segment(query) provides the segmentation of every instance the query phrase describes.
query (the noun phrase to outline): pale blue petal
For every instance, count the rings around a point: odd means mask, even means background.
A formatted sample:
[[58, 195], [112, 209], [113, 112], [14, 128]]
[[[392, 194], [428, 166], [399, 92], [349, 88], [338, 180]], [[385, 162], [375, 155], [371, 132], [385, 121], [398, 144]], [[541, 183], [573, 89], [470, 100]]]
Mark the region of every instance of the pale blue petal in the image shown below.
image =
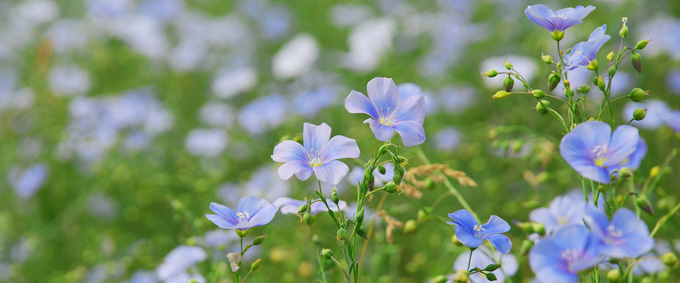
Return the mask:
[[377, 111], [374, 104], [370, 101], [368, 97], [361, 93], [353, 90], [348, 96], [345, 101], [345, 107], [348, 112], [353, 113], [363, 113], [368, 115], [375, 119], [379, 119]]
[[272, 205], [268, 205], [262, 208], [261, 208], [259, 212], [254, 216], [250, 219], [249, 223], [252, 227], [261, 226], [266, 224], [270, 222], [274, 217], [277, 211], [278, 210], [276, 206]]
[[414, 96], [419, 95], [422, 93], [422, 89], [417, 85], [413, 83], [405, 83], [398, 85], [398, 89], [400, 96], [400, 101], [405, 100]]
[[472, 214], [468, 211], [464, 209], [462, 209], [448, 214], [448, 216], [453, 220], [453, 224], [464, 227], [472, 232], [474, 228], [478, 223]]
[[609, 225], [609, 221], [605, 213], [595, 207], [591, 204], [587, 204], [584, 209], [584, 220], [588, 225], [593, 233], [593, 234], [602, 239], [606, 236], [606, 230]]
[[215, 214], [205, 214], [206, 218], [208, 219], [216, 225], [221, 228], [226, 229], [231, 229], [234, 227], [235, 223], [237, 224], [238, 222], [232, 223], [220, 216]]
[[583, 176], [589, 179], [597, 181], [601, 183], [610, 183], [610, 178], [608, 172], [605, 168], [599, 167], [595, 165], [594, 161], [596, 157], [594, 150], [598, 147], [606, 147], [609, 145], [611, 130], [609, 126], [605, 123], [597, 121], [588, 121], [577, 126], [569, 133], [564, 136], [560, 144], [560, 152], [563, 158], [578, 172]]
[[311, 152], [314, 150], [318, 151], [322, 149], [330, 139], [331, 132], [331, 128], [325, 123], [317, 126], [309, 123], [304, 123], [303, 130], [303, 141], [304, 147], [307, 151]]
[[456, 236], [460, 242], [466, 246], [473, 248], [475, 248], [479, 246], [483, 243], [483, 240], [474, 236], [474, 235], [470, 230], [465, 227], [456, 224], [455, 228], [455, 232]]
[[621, 163], [617, 165], [609, 166], [608, 168], [610, 173], [615, 170], [619, 170], [624, 167], [626, 167], [632, 170], [636, 170], [639, 167], [642, 160], [645, 156], [647, 152], [647, 145], [644, 139], [641, 136], [638, 141], [638, 144], [634, 152], [625, 160]]
[[379, 117], [388, 117], [397, 107], [399, 100], [399, 94], [397, 86], [391, 78], [377, 77], [368, 82], [367, 88], [369, 97], [375, 106], [379, 114]]
[[305, 148], [300, 144], [291, 140], [287, 140], [282, 142], [275, 146], [273, 154], [271, 157], [274, 161], [278, 162], [301, 161], [306, 160], [307, 156], [307, 152]]
[[628, 158], [635, 150], [638, 144], [639, 138], [639, 132], [637, 128], [627, 125], [622, 125], [615, 130], [612, 136], [607, 153], [607, 159], [603, 165], [606, 166], [614, 166], [619, 164]]
[[298, 179], [303, 181], [309, 179], [314, 172], [312, 168], [308, 166], [306, 166], [304, 170], [299, 171], [295, 173], [295, 175]]
[[398, 132], [405, 146], [410, 146], [417, 145], [423, 143], [426, 139], [425, 133], [422, 124], [414, 121], [405, 121], [407, 122], [402, 122], [393, 126], [394, 130]]
[[349, 171], [349, 167], [345, 164], [337, 160], [333, 160], [320, 166], [313, 167], [314, 172], [318, 180], [322, 182], [328, 183], [334, 185], [340, 182], [346, 175]]
[[386, 126], [373, 119], [370, 118], [363, 122], [365, 123], [369, 123], [370, 127], [376, 138], [377, 139], [381, 141], [389, 141], [392, 137], [394, 134], [394, 129], [391, 127]]
[[538, 272], [536, 272], [536, 277], [540, 282], [545, 283], [574, 283], [578, 281], [578, 274], [569, 272], [559, 266], [555, 265], [556, 266], [550, 266], [542, 269]]
[[486, 238], [487, 241], [488, 239], [491, 243], [496, 249], [502, 253], [509, 253], [510, 250], [512, 246], [512, 243], [508, 237], [504, 235], [500, 234], [495, 234]]
[[553, 32], [554, 28], [551, 22], [546, 19], [554, 16], [553, 11], [548, 7], [542, 4], [537, 4], [539, 5], [528, 6], [525, 11], [525, 15], [531, 20], [536, 23]]
[[606, 29], [606, 24], [604, 24], [604, 25], [595, 29], [590, 35], [588, 41], [592, 41], [596, 39], [601, 36], [605, 35]]
[[553, 240], [565, 250], [584, 250], [589, 243], [590, 233], [586, 227], [581, 225], [570, 224], [564, 226], [556, 231], [553, 236]]
[[531, 250], [529, 254], [529, 262], [530, 266], [535, 273], [538, 273], [542, 270], [553, 266], [557, 266], [560, 264], [561, 256], [563, 249], [553, 240], [549, 238], [543, 238], [536, 243]]
[[238, 223], [238, 221], [239, 217], [237, 216], [235, 211], [230, 208], [220, 204], [216, 203], [211, 203], [209, 207], [211, 210], [221, 217], [228, 221], [232, 223]]
[[674, 110], [667, 110], [669, 111], [665, 111], [665, 113], [661, 114], [661, 117], [664, 122], [675, 131], [679, 133], [680, 133], [680, 111]]
[[309, 178], [309, 175], [305, 178], [300, 178], [306, 176], [306, 171], [312, 171], [310, 167], [307, 162], [303, 161], [291, 161], [285, 163], [279, 167], [278, 172], [279, 177], [284, 180], [290, 179], [294, 174], [301, 180], [305, 180]]
[[480, 225], [484, 230], [480, 233], [480, 237], [485, 238], [490, 235], [495, 234], [503, 233], [510, 230], [510, 225], [506, 221], [495, 215], [492, 215], [487, 223]]
[[584, 18], [595, 9], [595, 7], [590, 5], [586, 7], [580, 5], [574, 8], [567, 8], [559, 10], [554, 13], [557, 15], [562, 14], [566, 17], [578, 19], [582, 19]]
[[620, 208], [615, 213], [612, 218], [611, 224], [622, 231], [623, 237], [625, 241], [621, 246], [625, 252], [622, 256], [633, 257], [637, 257], [649, 251], [654, 245], [654, 240], [649, 237], [649, 231], [645, 222], [638, 218], [634, 212], [626, 208]]
[[426, 112], [426, 104], [425, 99], [423, 95], [417, 95], [412, 97], [405, 100], [400, 101], [393, 120], [393, 123], [396, 124], [407, 121], [414, 121], [423, 124], [425, 118]]
[[329, 162], [332, 160], [346, 158], [358, 158], [360, 155], [360, 151], [357, 144], [355, 140], [342, 136], [338, 135], [331, 138], [324, 148], [322, 154], [323, 158], [322, 162], [325, 163]]
[[549, 18], [553, 26], [554, 30], [563, 31], [572, 26], [582, 23], [582, 20], [573, 18], [551, 17], [553, 18]]
[[251, 218], [256, 216], [261, 210], [268, 206], [271, 206], [269, 202], [265, 200], [255, 196], [247, 196], [239, 200], [238, 205], [238, 211], [243, 212], [248, 212]]

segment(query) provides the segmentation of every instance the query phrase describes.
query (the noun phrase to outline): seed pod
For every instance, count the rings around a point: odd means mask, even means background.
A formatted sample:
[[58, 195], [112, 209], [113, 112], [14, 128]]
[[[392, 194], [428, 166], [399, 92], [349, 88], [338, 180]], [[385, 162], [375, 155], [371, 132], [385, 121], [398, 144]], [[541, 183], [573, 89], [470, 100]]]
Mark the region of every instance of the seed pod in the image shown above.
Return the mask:
[[639, 102], [643, 100], [647, 94], [648, 93], [640, 88], [633, 88], [629, 94], [629, 99], [630, 97], [632, 101]]
[[633, 119], [637, 121], [640, 121], [644, 119], [647, 113], [647, 110], [644, 108], [637, 108], [636, 110], [635, 108], [633, 115]]
[[498, 75], [498, 72], [496, 70], [492, 69], [488, 71], [484, 73], [483, 72], [483, 76], [485, 76], [491, 78], [492, 78]]
[[497, 92], [492, 96], [492, 98], [497, 99], [501, 99], [506, 97], [510, 95], [510, 93], [504, 90], [501, 90]]
[[543, 98], [547, 96], [545, 92], [539, 89], [535, 89], [531, 91], [531, 94], [535, 97], [541, 99], [539, 98]]
[[536, 104], [536, 109], [540, 114], [544, 114], [548, 113], [550, 106], [551, 106], [549, 101], [547, 100], [542, 100]]
[[549, 91], [551, 91], [555, 89], [559, 83], [560, 82], [560, 78], [557, 74], [553, 73], [551, 73], [548, 78], [548, 85]]
[[631, 62], [633, 66], [638, 72], [639, 73], [641, 73], [642, 69], [642, 58], [640, 54], [641, 53], [633, 53], [630, 58]]
[[504, 79], [503, 86], [504, 90], [507, 92], [511, 92], [514, 85], [514, 81], [509, 75], [508, 77]]
[[640, 50], [644, 49], [648, 44], [649, 42], [649, 40], [642, 40], [640, 41], [636, 44], [635, 49]]

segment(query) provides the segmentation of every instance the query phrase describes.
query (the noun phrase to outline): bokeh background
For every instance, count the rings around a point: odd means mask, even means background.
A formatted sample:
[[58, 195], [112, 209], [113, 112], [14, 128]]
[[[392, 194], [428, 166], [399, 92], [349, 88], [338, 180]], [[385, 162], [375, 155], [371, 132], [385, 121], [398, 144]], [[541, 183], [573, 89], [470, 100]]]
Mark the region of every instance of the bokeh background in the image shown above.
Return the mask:
[[[190, 277], [203, 282], [234, 282], [225, 255], [239, 248], [233, 231], [221, 231], [204, 217], [210, 201], [234, 206], [240, 197], [254, 194], [272, 202], [283, 195], [300, 199], [311, 194], [315, 182], [283, 181], [276, 175], [277, 165], [269, 157], [279, 140], [301, 135], [303, 122], [330, 124], [334, 134], [356, 138], [366, 161], [378, 145], [362, 116], [347, 113], [342, 103], [352, 89], [365, 93], [366, 83], [374, 77], [391, 77], [403, 88], [420, 89], [427, 99], [426, 142], [420, 146], [433, 161], [467, 173], [479, 186], [458, 188], [482, 219], [494, 213], [509, 221], [528, 221], [528, 212], [581, 185], [577, 174], [559, 157], [560, 126], [534, 110], [534, 99], [512, 96], [500, 101], [491, 98], [503, 78], [485, 79], [479, 73], [491, 68], [501, 70], [506, 59], [536, 86], [543, 88], [550, 68], [540, 61], [541, 53], [557, 55], [548, 31], [526, 19], [524, 8], [535, 1], [469, 0], [412, 1], [398, 0], [364, 1], [184, 0], [3, 0], [0, 4], [0, 282], [187, 282]], [[629, 46], [641, 39], [653, 40], [642, 53], [644, 62], [642, 75], [625, 62], [614, 80], [614, 95], [625, 95], [636, 85], [650, 91], [647, 119], [636, 123], [650, 148], [639, 171], [643, 177], [680, 144], [675, 134], [657, 115], [667, 109], [680, 109], [680, 1], [601, 1], [546, 1], [553, 10], [582, 3], [598, 7], [580, 25], [569, 29], [563, 42], [567, 46], [586, 39], [592, 29], [605, 23], [612, 38], [599, 53], [601, 63], [609, 50], [618, 50], [621, 17], [627, 17], [630, 34], [623, 42]], [[395, 230], [393, 245], [386, 242], [384, 221], [378, 220], [362, 273], [363, 282], [422, 282], [437, 275], [454, 273], [453, 262], [467, 250], [452, 243], [453, 227], [434, 221], [423, 221], [414, 235]], [[337, 248], [330, 219], [320, 214], [310, 230], [296, 216], [278, 214], [269, 225], [253, 229], [252, 236], [266, 232], [269, 238], [245, 260], [264, 259], [259, 271], [248, 277], [253, 282], [310, 282], [318, 278], [312, 234], [318, 234], [328, 247]], [[417, 202], [429, 207], [447, 191], [440, 184], [419, 199], [391, 194], [383, 206], [399, 222], [417, 218]], [[680, 166], [676, 161], [659, 186], [665, 197], [651, 196], [658, 216], [642, 216], [651, 225], [680, 199]], [[526, 259], [518, 256], [519, 245], [526, 236], [513, 224], [514, 282], [528, 282], [533, 276]], [[680, 222], [675, 219], [658, 236], [667, 246], [680, 245]], [[625, 99], [614, 105], [616, 124], [628, 121], [637, 106]], [[443, 197], [432, 212], [443, 216], [462, 207], [451, 197]], [[342, 198], [352, 205], [355, 172], [337, 186]], [[579, 69], [570, 74], [573, 86], [590, 81], [591, 75]], [[413, 167], [422, 164], [412, 148], [401, 148]], [[328, 270], [333, 281], [342, 279], [339, 269]], [[592, 111], [601, 97], [593, 86]], [[347, 160], [351, 168], [361, 164]], [[367, 207], [376, 208], [375, 199]]]

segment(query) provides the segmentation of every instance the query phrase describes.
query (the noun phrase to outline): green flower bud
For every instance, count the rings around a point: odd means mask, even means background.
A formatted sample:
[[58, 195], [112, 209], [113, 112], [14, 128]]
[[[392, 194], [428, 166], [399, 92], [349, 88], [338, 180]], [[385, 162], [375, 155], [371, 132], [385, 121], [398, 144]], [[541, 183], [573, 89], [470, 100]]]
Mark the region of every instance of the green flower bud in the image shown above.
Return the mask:
[[499, 264], [490, 264], [488, 265], [482, 270], [487, 271], [494, 271], [501, 267], [500, 266]]
[[367, 232], [365, 228], [365, 227], [362, 226], [358, 228], [356, 232], [357, 235], [365, 239], [367, 239]]
[[195, 279], [192, 279], [188, 282], [191, 283], [198, 283], [200, 282]]
[[333, 255], [333, 251], [331, 249], [327, 249], [325, 248], [321, 250], [321, 255], [326, 259], [330, 259]]
[[331, 198], [333, 202], [333, 203], [337, 204], [339, 203], [339, 199], [336, 188], [333, 188]]
[[357, 214], [355, 219], [357, 223], [362, 223], [364, 219], [364, 213], [365, 215], [364, 208], [362, 208]]
[[518, 225], [525, 233], [530, 234], [534, 233], [533, 227], [532, 223], [528, 222], [520, 222]]
[[578, 91], [581, 93], [585, 94], [589, 93], [590, 89], [590, 86], [589, 85], [584, 83], [581, 87], [578, 88]]
[[345, 241], [347, 237], [347, 233], [346, 229], [342, 228], [339, 228], [336, 233], [336, 239], [342, 244], [340, 245], [344, 244]]
[[621, 276], [620, 272], [618, 268], [617, 268], [610, 270], [607, 274], [607, 282], [610, 283], [619, 282], [621, 277]]
[[649, 40], [642, 40], [638, 42], [637, 41], [637, 45], [636, 43], [635, 49], [640, 50], [644, 49], [648, 44], [649, 42]]
[[265, 233], [264, 235], [256, 237], [253, 241], [252, 245], [255, 246], [260, 245], [267, 237], [267, 236]]
[[[403, 173], [403, 169], [404, 168], [398, 167], [394, 169], [393, 181], [396, 185], [397, 184], [401, 183], [403, 177], [404, 171]], [[402, 170], [399, 170], [400, 169]]]
[[311, 214], [307, 212], [303, 216], [303, 220], [305, 224], [310, 225], [313, 223], [313, 219]]
[[615, 72], [616, 74], [617, 68], [615, 66], [611, 66], [608, 70], [608, 74], [610, 77], [614, 76]]
[[642, 69], [642, 58], [640, 54], [641, 53], [633, 53], [630, 58], [632, 64], [638, 73], [641, 73]]
[[587, 69], [592, 70], [597, 70], [599, 67], [599, 63], [596, 59], [592, 59], [594, 60], [590, 61], [589, 65], [586, 66]]
[[250, 272], [252, 272], [256, 271], [259, 267], [262, 261], [262, 260], [263, 259], [259, 258], [251, 265]]
[[615, 55], [613, 51], [611, 51], [606, 55], [606, 59], [609, 61], [612, 61], [613, 60]]
[[551, 35], [554, 40], [559, 41], [563, 39], [564, 37], [565, 32], [564, 31], [554, 30]]
[[638, 108], [634, 110], [633, 117], [634, 120], [639, 121], [644, 119], [647, 113], [647, 112], [646, 108]]
[[606, 86], [603, 77], [599, 76], [598, 76], [597, 81], [597, 85], [600, 90], [605, 91]]
[[393, 182], [389, 182], [384, 186], [384, 190], [389, 193], [393, 193], [397, 191], [398, 186]]
[[554, 62], [552, 57], [549, 55], [542, 55], [541, 58], [544, 63], [548, 64], [552, 64]]
[[619, 170], [619, 177], [624, 178], [628, 178], [632, 176], [633, 174], [633, 173], [629, 168], [625, 167], [624, 167]]
[[539, 98], [543, 98], [547, 96], [545, 92], [539, 89], [535, 89], [531, 91], [531, 94], [535, 97], [541, 99]]
[[237, 235], [241, 238], [243, 238], [247, 236], [249, 230], [241, 230], [237, 229], [235, 230]]
[[300, 206], [297, 213], [303, 213], [307, 211], [308, 209], [308, 204], [304, 204]]
[[513, 69], [513, 65], [510, 63], [506, 61], [505, 60], [504, 65], [507, 70], [511, 70]]
[[427, 214], [424, 210], [420, 209], [419, 209], [417, 213], [417, 218], [419, 221], [427, 216]]
[[386, 153], [387, 151], [388, 145], [383, 145], [379, 148], [378, 155], [380, 156]]
[[408, 220], [404, 225], [404, 229], [403, 230], [405, 234], [414, 234], [417, 230], [417, 223], [415, 220], [411, 219], [412, 220]]
[[638, 207], [647, 213], [651, 215], [654, 215], [653, 210], [653, 208], [647, 196], [645, 195], [638, 195], [636, 198], [636, 203]]
[[508, 92], [512, 91], [512, 89], [514, 85], [514, 81], [509, 75], [508, 77], [504, 79], [503, 85], [503, 89]]
[[[553, 73], [551, 73], [548, 78], [548, 87], [549, 91], [551, 91], [555, 89], [559, 83], [560, 82], [560, 78], [557, 74]], [[540, 96], [539, 98], [541, 98]]]
[[520, 253], [522, 256], [526, 256], [530, 251], [534, 244], [534, 242], [530, 240], [527, 239], [523, 241], [521, 246]]
[[492, 98], [497, 99], [501, 99], [506, 97], [510, 95], [510, 93], [504, 90], [501, 90], [497, 92], [492, 96]]
[[449, 280], [448, 279], [445, 275], [440, 275], [436, 277], [431, 280], [435, 283], [445, 283]]
[[494, 275], [496, 274], [491, 273], [487, 273], [486, 275], [486, 279], [489, 281], [496, 281], [497, 279], [498, 278]]
[[436, 187], [436, 183], [430, 178], [428, 177], [424, 179], [424, 185], [426, 189], [431, 190], [435, 188]]
[[544, 236], [546, 232], [545, 229], [545, 225], [542, 223], [532, 223], [534, 231], [540, 235], [540, 236]]
[[633, 88], [629, 94], [629, 99], [630, 97], [632, 101], [639, 102], [643, 100], [648, 93], [648, 92], [643, 90], [640, 88]]
[[386, 168], [382, 165], [381, 164], [378, 168], [378, 171], [381, 172], [379, 173], [384, 175], [386, 172]]
[[619, 32], [620, 36], [625, 38], [628, 34], [628, 27], [624, 25], [620, 30]]
[[492, 78], [498, 75], [498, 72], [496, 70], [492, 69], [488, 71], [484, 73], [483, 72], [483, 76], [485, 76], [491, 78]]
[[678, 260], [677, 256], [673, 253], [672, 252], [668, 252], [662, 256], [662, 260], [665, 265], [669, 267], [672, 267], [678, 264]]
[[550, 106], [551, 106], [549, 101], [547, 100], [542, 100], [536, 104], [536, 109], [540, 114], [544, 114], [548, 113]]

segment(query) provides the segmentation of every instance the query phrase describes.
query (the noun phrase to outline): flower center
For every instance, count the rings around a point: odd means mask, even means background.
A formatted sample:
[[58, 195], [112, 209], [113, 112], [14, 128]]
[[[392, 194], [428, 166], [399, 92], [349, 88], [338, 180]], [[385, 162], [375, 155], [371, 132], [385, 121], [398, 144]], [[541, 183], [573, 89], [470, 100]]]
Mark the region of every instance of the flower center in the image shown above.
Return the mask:
[[[618, 238], [622, 237], [622, 233], [623, 234], [621, 229], [619, 229], [612, 225], [610, 225], [606, 228], [608, 236]], [[608, 237], [607, 241], [608, 242], [612, 242], [610, 241], [614, 240]]]
[[604, 162], [608, 159], [606, 157], [607, 150], [607, 146], [603, 146], [597, 145], [592, 151], [595, 155], [596, 156], [594, 160], [595, 165], [599, 167], [603, 167]]
[[379, 123], [386, 126], [392, 126], [392, 123], [389, 118], [385, 117], [379, 119]]
[[391, 111], [392, 111], [390, 107], [388, 107], [386, 113], [383, 108], [380, 108], [380, 116], [379, 123], [386, 126], [390, 126], [390, 128], [393, 124], [393, 123], [390, 118], [392, 115]]
[[557, 221], [559, 225], [563, 225], [568, 224], [569, 220], [566, 216], [560, 216], [562, 217], [558, 217]]
[[319, 155], [319, 151], [316, 151], [313, 147], [310, 151], [310, 152], [308, 155], [308, 163], [310, 167], [317, 167], [323, 165], [323, 163], [321, 158]]
[[479, 234], [483, 232], [484, 230], [485, 232], [485, 228], [480, 225], [475, 225], [473, 228], [475, 232], [475, 236], [479, 236]]
[[244, 211], [245, 212], [237, 212], [236, 214], [239, 218], [239, 222], [246, 222], [250, 220], [250, 215], [249, 213]]
[[577, 262], [579, 259], [581, 254], [580, 251], [576, 250], [566, 250], [562, 252], [561, 257], [562, 259], [566, 261], [569, 271], [574, 272], [578, 272], [572, 268], [572, 264]]

